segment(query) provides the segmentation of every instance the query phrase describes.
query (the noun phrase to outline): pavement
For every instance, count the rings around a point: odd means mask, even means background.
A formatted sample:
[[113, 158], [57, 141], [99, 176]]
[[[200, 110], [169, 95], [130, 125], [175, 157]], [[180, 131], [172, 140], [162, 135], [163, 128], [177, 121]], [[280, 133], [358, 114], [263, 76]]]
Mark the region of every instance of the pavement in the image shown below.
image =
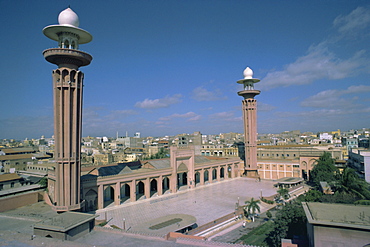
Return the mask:
[[[200, 226], [223, 216], [234, 212], [236, 203], [243, 205], [246, 200], [250, 200], [253, 196], [256, 199], [260, 197], [261, 193], [265, 196], [270, 196], [277, 193], [274, 186], [274, 182], [269, 180], [258, 182], [254, 179], [244, 177], [235, 179], [218, 182], [207, 185], [201, 186], [192, 190], [183, 190], [174, 194], [169, 194], [159, 197], [153, 197], [149, 199], [107, 208], [96, 211], [99, 220], [110, 220], [109, 224], [119, 227], [133, 233], [148, 232], [150, 225], [143, 229], [145, 223], [166, 215], [173, 214], [187, 214], [195, 217], [197, 225]], [[160, 236], [168, 232], [152, 231], [153, 234]], [[260, 205], [262, 213], [269, 208], [264, 205]]]
[[[29, 206], [6, 212], [0, 213], [0, 246], [97, 246], [192, 246], [169, 241], [165, 241], [160, 238], [164, 233], [158, 232], [147, 233], [150, 225], [146, 223], [170, 214], [185, 214], [190, 215], [196, 218], [196, 222], [200, 226], [228, 214], [232, 213], [238, 200], [241, 205], [252, 197], [256, 199], [262, 195], [266, 197], [276, 193], [274, 182], [269, 180], [258, 182], [254, 179], [247, 178], [243, 178], [222, 181], [207, 185], [201, 186], [192, 190], [183, 190], [177, 193], [152, 198], [110, 207], [97, 211], [98, 219], [106, 219], [110, 220], [108, 224], [116, 226], [127, 231], [127, 234], [120, 234], [98, 231], [94, 231], [72, 242], [38, 237], [32, 239], [33, 229], [33, 225], [38, 222], [56, 214], [44, 203], [40, 203], [33, 205], [34, 209]], [[262, 203], [260, 206], [262, 214], [272, 206]], [[213, 240], [224, 242], [229, 242], [225, 240], [214, 238]], [[230, 235], [230, 230], [228, 234], [226, 231], [223, 235]]]

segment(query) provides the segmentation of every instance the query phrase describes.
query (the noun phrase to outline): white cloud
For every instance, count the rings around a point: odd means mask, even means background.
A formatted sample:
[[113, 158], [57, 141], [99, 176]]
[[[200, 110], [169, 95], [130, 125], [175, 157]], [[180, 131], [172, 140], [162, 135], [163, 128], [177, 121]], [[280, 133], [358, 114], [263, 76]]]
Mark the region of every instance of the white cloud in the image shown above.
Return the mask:
[[167, 96], [163, 98], [159, 99], [152, 99], [154, 100], [149, 99], [145, 99], [145, 100], [141, 102], [137, 102], [135, 105], [135, 107], [147, 109], [151, 109], [166, 108], [170, 106], [171, 105], [176, 104], [181, 102], [182, 95], [180, 94], [176, 94], [172, 96]]
[[234, 112], [221, 112], [217, 113], [209, 115], [210, 118], [225, 119], [229, 119], [234, 117]]
[[339, 32], [345, 34], [357, 32], [366, 29], [370, 24], [370, 9], [368, 8], [362, 7], [358, 7], [349, 14], [345, 16], [340, 15], [335, 19], [333, 23], [334, 27], [338, 29]]
[[370, 62], [365, 49], [359, 49], [353, 53], [351, 57], [343, 58], [332, 52], [330, 48], [336, 48], [343, 45], [339, 42], [348, 41], [348, 38], [352, 39], [362, 37], [369, 37], [368, 27], [370, 26], [370, 8], [359, 7], [346, 16], [339, 16], [334, 20], [333, 25], [341, 34], [334, 36], [330, 35], [323, 41], [316, 45], [309, 47], [307, 54], [296, 59], [297, 60], [287, 65], [281, 70], [271, 70], [261, 81], [260, 88], [266, 90], [278, 87], [286, 87], [294, 85], [302, 85], [309, 84], [321, 79], [336, 80], [346, 78], [354, 75], [362, 69], [367, 70]]
[[222, 100], [226, 100], [227, 98], [226, 96], [222, 96], [222, 94], [221, 90], [217, 89], [213, 90], [215, 91], [210, 91], [201, 86], [196, 88], [192, 91], [192, 98], [198, 101], [213, 101]]
[[350, 76], [355, 73], [357, 69], [361, 67], [363, 63], [363, 59], [364, 51], [360, 51], [354, 54], [351, 58], [344, 60], [340, 59], [333, 53], [328, 50], [325, 43], [320, 44], [309, 48], [307, 55], [300, 57], [294, 62], [286, 66], [285, 70], [269, 72], [261, 81], [260, 87], [266, 90], [278, 87], [285, 87], [295, 85], [300, 85], [309, 84], [316, 80], [323, 79], [327, 79], [331, 80], [342, 79]]
[[350, 98], [346, 98], [342, 96], [370, 92], [370, 86], [362, 85], [358, 85], [356, 86], [351, 86], [344, 90], [339, 90], [335, 89], [322, 91], [306, 99], [301, 102], [301, 106], [306, 107], [324, 108], [331, 109], [341, 109], [339, 108], [347, 109], [356, 108], [360, 105], [356, 104], [358, 98], [357, 96]]
[[187, 118], [187, 121], [195, 121], [200, 119], [201, 117], [201, 115], [199, 115], [193, 112], [187, 112], [189, 113], [181, 114], [176, 113], [166, 117], [163, 117], [159, 118], [158, 124], [162, 124], [166, 121], [169, 121], [178, 118]]

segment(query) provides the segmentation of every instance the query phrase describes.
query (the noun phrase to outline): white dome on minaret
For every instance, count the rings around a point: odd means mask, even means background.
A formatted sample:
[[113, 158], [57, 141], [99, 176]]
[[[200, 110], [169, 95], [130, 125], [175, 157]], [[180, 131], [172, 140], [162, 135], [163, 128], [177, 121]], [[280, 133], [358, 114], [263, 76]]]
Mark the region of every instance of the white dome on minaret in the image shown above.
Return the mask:
[[252, 79], [253, 77], [253, 70], [248, 67], [244, 70], [243, 75], [244, 75], [244, 79]]
[[77, 14], [70, 8], [68, 6], [68, 8], [64, 10], [59, 14], [58, 19], [59, 25], [63, 25], [70, 26], [78, 27], [79, 25], [79, 18]]

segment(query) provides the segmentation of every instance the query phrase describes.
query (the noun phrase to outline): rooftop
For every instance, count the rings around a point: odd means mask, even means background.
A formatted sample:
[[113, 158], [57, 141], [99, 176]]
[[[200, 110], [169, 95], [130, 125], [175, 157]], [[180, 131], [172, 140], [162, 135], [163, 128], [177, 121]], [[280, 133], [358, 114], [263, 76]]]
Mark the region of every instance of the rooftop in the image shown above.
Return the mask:
[[35, 224], [35, 228], [44, 229], [49, 229], [51, 230], [65, 232], [83, 223], [91, 220], [95, 218], [97, 216], [93, 215], [84, 213], [72, 212], [66, 212], [45, 220], [39, 223]]
[[302, 202], [303, 206], [307, 219], [310, 224], [317, 225], [324, 225], [336, 227], [351, 228], [362, 229], [370, 231], [370, 206], [356, 205], [339, 204], [335, 204], [312, 202]]
[[21, 178], [18, 174], [14, 173], [7, 173], [9, 174], [4, 174], [0, 175], [0, 182], [4, 182], [8, 181], [21, 179]]

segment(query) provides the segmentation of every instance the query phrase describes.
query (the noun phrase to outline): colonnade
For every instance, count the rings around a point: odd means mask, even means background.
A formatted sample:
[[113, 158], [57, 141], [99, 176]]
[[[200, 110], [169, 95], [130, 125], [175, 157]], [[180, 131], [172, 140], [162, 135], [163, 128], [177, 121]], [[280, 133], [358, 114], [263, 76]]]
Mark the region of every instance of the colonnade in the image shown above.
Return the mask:
[[105, 179], [102, 177], [96, 181], [96, 186], [91, 187], [84, 191], [84, 196], [87, 211], [102, 209], [107, 206], [112, 204], [117, 205], [124, 203], [150, 198], [154, 196], [160, 196], [169, 193], [175, 193], [180, 189], [192, 189], [196, 187], [218, 182], [223, 180], [232, 179], [240, 176], [239, 164], [235, 163], [231, 164], [223, 164], [196, 168], [193, 177], [188, 176], [189, 171], [179, 171], [175, 174], [173, 174], [169, 171], [161, 174], [159, 170], [157, 174], [144, 174], [135, 177], [127, 175], [123, 175], [111, 176], [111, 179]]

